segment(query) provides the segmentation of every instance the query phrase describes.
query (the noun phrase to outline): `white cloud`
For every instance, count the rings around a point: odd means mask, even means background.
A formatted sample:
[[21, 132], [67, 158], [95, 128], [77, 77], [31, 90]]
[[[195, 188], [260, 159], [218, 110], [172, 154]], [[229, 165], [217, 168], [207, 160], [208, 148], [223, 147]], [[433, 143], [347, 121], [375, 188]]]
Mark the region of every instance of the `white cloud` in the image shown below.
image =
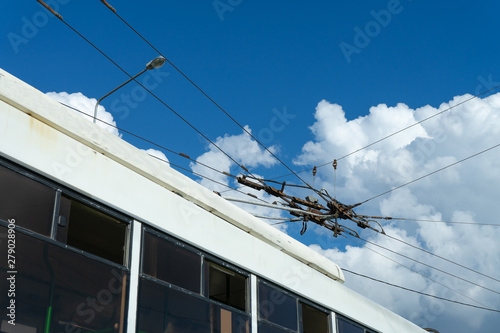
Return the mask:
[[[500, 143], [500, 93], [483, 99], [474, 99], [339, 161], [336, 178], [338, 198], [345, 204], [354, 204], [416, 179]], [[355, 210], [360, 213], [417, 219], [488, 223], [497, 223], [498, 191], [500, 187], [500, 147], [413, 183], [360, 206]], [[427, 106], [413, 110], [401, 103], [392, 108], [382, 104], [371, 108], [367, 116], [348, 121], [341, 106], [321, 100], [316, 109], [315, 122], [310, 128], [315, 138], [305, 144], [295, 163], [302, 166], [312, 166], [326, 163], [334, 157], [341, 157], [394, 132], [469, 99], [471, 95], [463, 95], [435, 108]], [[466, 303], [500, 309], [500, 295], [456, 279], [383, 250], [369, 245], [361, 246], [354, 244], [343, 249], [321, 247], [313, 244], [312, 248], [330, 258], [342, 267], [392, 283]], [[404, 221], [388, 221], [384, 227], [386, 233], [489, 276], [499, 278], [500, 256], [500, 227]], [[481, 331], [492, 323], [487, 311], [475, 310], [396, 289], [346, 273], [347, 285], [389, 308], [426, 327], [446, 323], [448, 331], [467, 328], [471, 331]], [[400, 253], [494, 290], [500, 290], [500, 283], [373, 232], [362, 231], [362, 237]], [[315, 183], [333, 193], [334, 173], [331, 166], [318, 169]], [[369, 250], [369, 247], [388, 256], [477, 301], [482, 305], [455, 293]]]
[[158, 150], [152, 149], [151, 148], [144, 151], [150, 155], [154, 158], [167, 163], [168, 164], [169, 164], [169, 160], [168, 159], [164, 153]]
[[[85, 96], [80, 92], [76, 93], [58, 92], [60, 93], [53, 92], [49, 92], [45, 94], [59, 102], [66, 104], [85, 113], [85, 115], [77, 111], [74, 111], [85, 119], [93, 121], [95, 107], [97, 100], [93, 98], [89, 98]], [[97, 119], [102, 121], [96, 121], [96, 124], [116, 136], [121, 136], [116, 126], [116, 124], [111, 113], [107, 112], [103, 106], [99, 105], [97, 111]], [[71, 108], [68, 109], [73, 111]]]
[[[267, 195], [265, 192], [252, 189], [237, 183], [232, 177], [222, 174], [224, 172], [236, 175], [243, 171], [231, 159], [214, 146], [210, 145], [207, 152], [203, 154], [196, 159], [196, 163], [190, 163], [191, 170], [196, 173], [203, 176], [198, 182], [204, 186], [215, 191], [220, 192], [225, 196], [247, 199], [253, 201], [263, 200], [267, 202], [272, 202], [277, 198]], [[215, 144], [230, 156], [238, 163], [243, 165], [248, 168], [255, 168], [261, 166], [270, 167], [276, 164], [277, 160], [268, 152], [259, 146], [247, 133], [244, 132], [238, 135], [226, 135], [215, 140]], [[274, 218], [282, 216], [281, 210], [274, 209], [261, 206], [235, 202], [233, 203], [253, 214]], [[274, 155], [278, 151], [277, 147], [273, 146], [268, 148]], [[276, 227], [282, 230], [286, 230], [286, 224], [277, 224]], [[242, 191], [241, 192], [230, 190], [227, 185]], [[273, 220], [265, 220], [272, 225], [277, 222]], [[246, 195], [245, 193], [252, 193], [256, 198]], [[246, 130], [251, 133], [251, 129], [245, 125]], [[212, 167], [213, 169], [207, 168], [205, 165]], [[253, 173], [253, 176], [259, 177], [259, 176]]]
[[[223, 172], [230, 173], [232, 167], [237, 174], [242, 171], [227, 155], [231, 156], [236, 162], [243, 165], [248, 168], [261, 166], [268, 167], [275, 165], [277, 162], [270, 153], [261, 148], [247, 133], [244, 132], [238, 135], [226, 135], [223, 137], [218, 137], [214, 143], [218, 146], [208, 145], [208, 151], [196, 159], [197, 163], [191, 163], [190, 166], [193, 171], [205, 177], [201, 179], [200, 183], [206, 187], [218, 191], [228, 190], [226, 186], [216, 184], [207, 178], [215, 180], [224, 184], [229, 185], [229, 177], [220, 173]], [[277, 148], [273, 146], [268, 149], [275, 154], [277, 152]], [[251, 133], [251, 129], [245, 125], [246, 130]], [[212, 166], [213, 170], [204, 166], [204, 165]]]
[[[348, 121], [341, 106], [323, 100], [317, 104], [315, 116], [316, 121], [310, 128], [316, 139], [305, 144], [300, 155], [294, 163], [302, 165], [322, 160], [322, 156], [341, 156], [358, 149], [388, 134], [410, 125], [416, 122], [413, 112], [405, 104], [399, 104], [395, 107], [388, 107], [383, 104], [371, 108], [369, 115]], [[368, 163], [375, 160], [379, 152], [385, 149], [394, 150], [405, 146], [417, 137], [427, 137], [427, 132], [418, 125], [406, 131], [396, 138], [390, 138], [384, 141], [382, 145], [370, 150], [361, 152], [349, 159], [361, 163]]]

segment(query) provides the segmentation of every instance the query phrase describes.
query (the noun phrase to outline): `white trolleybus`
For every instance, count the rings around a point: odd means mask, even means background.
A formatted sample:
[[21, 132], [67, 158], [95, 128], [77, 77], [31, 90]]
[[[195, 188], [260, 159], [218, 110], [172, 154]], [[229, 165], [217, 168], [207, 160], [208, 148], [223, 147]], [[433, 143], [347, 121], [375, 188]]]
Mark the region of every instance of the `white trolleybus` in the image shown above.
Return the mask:
[[337, 265], [290, 237], [265, 223], [121, 139], [109, 133], [6, 72], [0, 69], [0, 306], [1, 312], [0, 331], [10, 333], [42, 333], [117, 332], [164, 333], [178, 332], [263, 333], [295, 332], [314, 333], [417, 333], [425, 330], [343, 286], [344, 275]]

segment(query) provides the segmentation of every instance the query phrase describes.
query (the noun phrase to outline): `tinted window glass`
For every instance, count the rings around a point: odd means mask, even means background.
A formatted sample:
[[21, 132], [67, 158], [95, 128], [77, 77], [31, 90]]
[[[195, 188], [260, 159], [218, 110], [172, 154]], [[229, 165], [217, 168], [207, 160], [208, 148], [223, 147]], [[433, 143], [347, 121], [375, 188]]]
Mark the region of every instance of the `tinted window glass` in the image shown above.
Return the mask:
[[283, 328], [278, 328], [276, 327], [263, 322], [259, 322], [258, 327], [258, 332], [261, 333], [281, 333], [285, 332], [288, 333], [291, 331]]
[[148, 332], [163, 332], [167, 333], [180, 332], [186, 333], [195, 332], [216, 332], [239, 333], [249, 332], [249, 316], [238, 314], [222, 308], [201, 298], [189, 294], [182, 291], [176, 290], [142, 278], [140, 284], [137, 331]]
[[125, 257], [125, 247], [127, 232], [127, 224], [119, 220], [82, 203], [63, 196], [61, 197], [60, 212], [60, 216], [57, 233], [57, 240], [77, 248], [122, 265]]
[[208, 294], [210, 298], [238, 309], [244, 311], [246, 310], [246, 277], [226, 268], [213, 263], [207, 263], [208, 273], [208, 284], [209, 282]]
[[364, 329], [361, 327], [347, 320], [337, 316], [337, 319], [338, 333], [364, 333]]
[[53, 216], [55, 197], [55, 190], [0, 165], [0, 219], [7, 221], [9, 219], [15, 219], [17, 225], [28, 229], [46, 236], [50, 236]]
[[328, 333], [329, 331], [328, 326], [329, 328], [328, 319], [328, 314], [312, 307], [306, 304], [301, 303], [302, 313], [302, 317], [303, 333]]
[[280, 291], [261, 282], [259, 284], [258, 306], [260, 319], [269, 321], [293, 330], [297, 330], [297, 303], [296, 299]]
[[143, 273], [200, 294], [201, 272], [201, 256], [175, 244], [165, 239], [145, 231], [143, 243]]
[[[50, 332], [81, 332], [100, 331], [118, 332], [125, 327], [125, 313], [126, 305], [124, 301], [128, 276], [125, 271], [105, 264], [74, 252], [24, 234], [18, 231], [16, 235], [16, 293], [15, 297], [16, 309], [16, 325], [22, 332], [45, 332], [47, 324]], [[7, 297], [0, 297], [0, 308], [6, 309], [8, 301]], [[0, 279], [0, 290], [7, 290], [6, 279]], [[0, 256], [5, 259], [7, 246], [0, 246]], [[6, 260], [0, 260], [0, 270], [7, 271]], [[0, 227], [0, 236], [4, 236], [6, 232], [6, 227]]]

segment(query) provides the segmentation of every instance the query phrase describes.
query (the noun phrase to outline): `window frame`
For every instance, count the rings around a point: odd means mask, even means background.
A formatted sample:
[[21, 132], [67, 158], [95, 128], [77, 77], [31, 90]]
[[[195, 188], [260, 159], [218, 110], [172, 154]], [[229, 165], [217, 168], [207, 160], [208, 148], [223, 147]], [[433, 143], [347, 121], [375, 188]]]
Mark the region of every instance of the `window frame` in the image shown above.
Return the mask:
[[[124, 270], [128, 273], [130, 273], [130, 269], [128, 266], [117, 264], [117, 263], [93, 254], [63, 243], [30, 230], [16, 225], [15, 227], [16, 233], [19, 232], [50, 244], [61, 248], [66, 249], [74, 253], [77, 253], [86, 257], [90, 259], [96, 260], [100, 262], [111, 266], [117, 268]], [[7, 221], [0, 219], [0, 226], [8, 227], [9, 223]]]
[[[252, 319], [251, 306], [251, 291], [250, 293], [251, 284], [250, 279], [251, 273], [241, 269], [192, 245], [155, 228], [146, 223], [142, 223], [141, 234], [141, 251], [140, 256], [139, 279], [145, 278], [151, 281], [159, 283], [164, 286], [170, 288], [187, 293], [194, 296], [199, 297], [206, 301], [241, 315], [245, 315]], [[144, 254], [144, 234], [148, 232], [178, 246], [196, 254], [200, 255], [201, 259], [200, 264], [200, 292], [199, 294], [192, 291], [156, 278], [149, 275], [143, 272]], [[210, 298], [208, 292], [206, 285], [208, 277], [205, 270], [211, 262], [245, 277], [246, 280], [245, 285], [245, 312], [239, 309]]]
[[[142, 224], [141, 233], [140, 261], [139, 274], [139, 278], [144, 277], [153, 281], [160, 282], [164, 285], [169, 287], [195, 295], [199, 295], [203, 296], [203, 263], [204, 265], [202, 252], [197, 249], [174, 238], [162, 232]], [[199, 287], [200, 293], [193, 292], [193, 291], [176, 285], [165, 281], [155, 277], [151, 276], [144, 272], [144, 255], [145, 253], [144, 248], [145, 234], [149, 233], [174, 245], [182, 248], [190, 252], [200, 256], [200, 283]]]
[[322, 307], [317, 304], [310, 301], [306, 299], [302, 298], [299, 297], [298, 304], [299, 304], [298, 313], [299, 311], [299, 316], [300, 332], [303, 332], [304, 329], [303, 324], [303, 317], [302, 304], [303, 304], [312, 308], [317, 311], [322, 312], [327, 315], [326, 316], [327, 322], [326, 321], [327, 327], [327, 331], [328, 333], [332, 332], [332, 311]]
[[343, 320], [348, 323], [363, 329], [363, 333], [377, 333], [379, 332], [372, 329], [346, 316], [339, 313], [336, 313], [335, 323], [337, 331], [338, 332], [339, 332], [338, 323], [339, 319], [342, 320]]
[[[88, 257], [126, 270], [130, 275], [130, 265], [132, 253], [131, 241], [132, 237], [132, 229], [133, 219], [122, 213], [94, 200], [90, 199], [84, 195], [64, 185], [37, 173], [37, 172], [17, 164], [0, 156], [0, 167], [4, 167], [9, 170], [54, 190], [55, 196], [52, 219], [51, 231], [49, 236], [44, 235], [21, 226], [16, 225], [16, 229], [37, 238], [51, 243], [84, 255]], [[123, 257], [123, 263], [120, 265], [115, 262], [56, 240], [61, 200], [62, 194], [68, 198], [79, 202], [97, 211], [105, 214], [126, 224]], [[1, 220], [2, 224], [8, 221]]]
[[[219, 263], [211, 259], [204, 257], [202, 270], [203, 268], [202, 276], [205, 278], [202, 280], [203, 284], [203, 295], [209, 299], [214, 303], [222, 306], [225, 305], [240, 311], [251, 314], [251, 308], [250, 275], [238, 270], [231, 267], [232, 265], [225, 264], [224, 262]], [[210, 287], [209, 289], [210, 281], [210, 267], [213, 267], [217, 270], [219, 270], [223, 273], [230, 274], [225, 272], [223, 270], [242, 276], [245, 280], [244, 284], [245, 288], [245, 293], [244, 297], [245, 299], [244, 310], [239, 309], [231, 305], [227, 304], [223, 302], [210, 297]]]
[[[127, 317], [127, 311], [131, 298], [131, 292], [130, 285], [131, 273], [129, 268], [103, 258], [67, 245], [30, 230], [16, 225], [15, 228], [16, 235], [22, 235], [35, 241], [38, 241], [45, 246], [50, 246], [67, 255], [79, 257], [89, 261], [93, 266], [97, 264], [110, 270], [115, 270], [123, 274], [122, 277], [126, 276], [126, 285], [120, 298], [121, 306], [125, 311], [121, 321], [123, 331], [125, 332], [128, 326]], [[8, 229], [9, 223], [4, 220], [0, 219], [0, 226]], [[102, 285], [102, 290], [109, 290], [109, 283], [106, 285]], [[15, 273], [18, 278], [20, 274], [25, 274], [24, 270]], [[81, 290], [74, 289], [77, 293]], [[99, 303], [99, 295], [96, 297]], [[68, 289], [61, 288], [60, 290], [66, 290]], [[55, 281], [57, 277], [52, 277]], [[100, 303], [102, 305], [108, 305], [104, 303]], [[84, 304], [83, 300], [80, 304]], [[45, 313], [42, 314], [45, 318]]]
[[[292, 330], [288, 328], [284, 327], [280, 325], [261, 318], [259, 306], [257, 304], [257, 311], [256, 315], [258, 324], [261, 322], [267, 325], [280, 330], [292, 333], [303, 332], [303, 322], [301, 302], [302, 303], [328, 315], [327, 316], [327, 324], [328, 332], [332, 332], [332, 312], [336, 314], [336, 312], [322, 306], [289, 290], [282, 287], [259, 276], [257, 276], [257, 302], [259, 302], [260, 296], [260, 291], [259, 284], [262, 283], [268, 287], [272, 288], [282, 293], [295, 299], [296, 304], [297, 318], [297, 330]], [[374, 331], [369, 333], [375, 333]]]

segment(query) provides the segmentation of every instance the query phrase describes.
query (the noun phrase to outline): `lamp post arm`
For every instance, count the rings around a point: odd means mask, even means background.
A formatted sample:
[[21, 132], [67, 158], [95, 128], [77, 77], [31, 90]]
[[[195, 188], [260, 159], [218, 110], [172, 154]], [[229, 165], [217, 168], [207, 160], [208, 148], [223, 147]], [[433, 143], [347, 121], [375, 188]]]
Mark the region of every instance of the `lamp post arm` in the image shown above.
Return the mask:
[[93, 122], [96, 123], [97, 110], [100, 103], [103, 99], [116, 91], [125, 85], [139, 76], [148, 70], [148, 68], [144, 69], [144, 70], [132, 77], [128, 80], [113, 90], [102, 97], [98, 100], [95, 106], [94, 113]]

